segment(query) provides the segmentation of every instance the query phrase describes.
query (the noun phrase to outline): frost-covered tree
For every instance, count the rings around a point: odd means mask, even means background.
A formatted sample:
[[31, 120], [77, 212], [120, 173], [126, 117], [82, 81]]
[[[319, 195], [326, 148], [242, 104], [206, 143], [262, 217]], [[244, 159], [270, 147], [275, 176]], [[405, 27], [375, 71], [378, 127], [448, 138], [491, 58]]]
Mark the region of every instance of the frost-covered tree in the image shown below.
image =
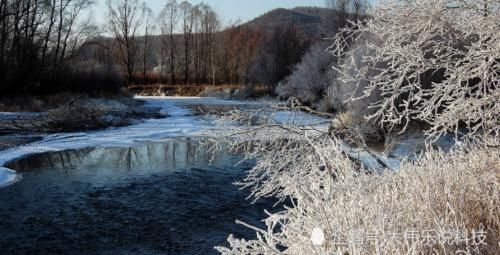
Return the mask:
[[303, 39], [301, 34], [296, 26], [291, 23], [285, 23], [278, 26], [274, 27], [269, 35], [260, 38], [258, 50], [249, 65], [246, 74], [246, 79], [249, 83], [266, 85], [270, 93], [274, 93], [277, 85], [280, 81], [289, 75], [293, 66], [300, 62], [301, 57], [307, 49], [309, 45], [308, 41]]
[[250, 189], [252, 197], [259, 198], [271, 196], [287, 202], [282, 212], [269, 213], [265, 220], [266, 228], [262, 229], [240, 222], [257, 233], [252, 241], [229, 236], [229, 247], [216, 247], [223, 255], [260, 254], [499, 254], [500, 219], [497, 214], [500, 207], [499, 177], [500, 157], [498, 146], [492, 146], [499, 141], [499, 35], [499, 1], [394, 0], [380, 4], [372, 15], [372, 20], [357, 24], [359, 30], [344, 30], [352, 38], [338, 37], [332, 51], [344, 61], [336, 68], [340, 75], [340, 85], [353, 86], [351, 96], [345, 103], [368, 99], [365, 104], [371, 102], [367, 119], [376, 121], [386, 127], [406, 129], [412, 121], [421, 121], [428, 124], [430, 137], [437, 137], [446, 132], [461, 132], [473, 140], [482, 140], [488, 143], [458, 143], [450, 153], [429, 150], [412, 161], [402, 161], [398, 171], [370, 172], [347, 152], [345, 142], [319, 126], [305, 123], [300, 112], [288, 111], [289, 121], [283, 121], [283, 113], [267, 113], [263, 111], [244, 112], [232, 111], [221, 119], [226, 134], [217, 139], [229, 143], [236, 150], [245, 152], [246, 159], [257, 159], [257, 163], [240, 185]]
[[[500, 70], [500, 13], [499, 9], [500, 1], [496, 0], [473, 1], [467, 0], [454, 1], [444, 0], [419, 0], [385, 1], [375, 9], [372, 18], [364, 23], [358, 23], [355, 29], [346, 28], [343, 34], [350, 34], [347, 38], [338, 35], [331, 51], [338, 57], [345, 59], [338, 69], [343, 83], [356, 84], [356, 90], [361, 93], [353, 93], [350, 102], [380, 94], [382, 98], [378, 100], [371, 100], [369, 119], [389, 128], [398, 128], [403, 131], [414, 121], [421, 121], [430, 126], [428, 133], [435, 137], [451, 132], [469, 137], [477, 137], [476, 134], [497, 135], [500, 131], [499, 119], [500, 111]], [[350, 41], [360, 41], [364, 42], [351, 47]], [[361, 50], [362, 54], [355, 54]]]
[[[381, 127], [372, 121], [366, 120], [365, 117], [374, 113], [374, 109], [371, 108], [371, 104], [380, 100], [381, 96], [379, 90], [375, 90], [367, 96], [364, 91], [368, 85], [368, 81], [364, 79], [359, 80], [355, 79], [347, 79], [344, 77], [356, 74], [358, 67], [363, 65], [363, 59], [367, 56], [373, 55], [373, 51], [368, 48], [366, 43], [371, 41], [370, 37], [365, 35], [357, 37], [355, 42], [352, 42], [352, 49], [341, 59], [340, 64], [337, 62], [333, 68], [335, 77], [326, 91], [325, 97], [322, 101], [322, 105], [330, 105], [330, 107], [335, 109], [343, 116], [350, 116], [344, 124], [356, 129], [361, 133], [364, 138], [381, 140], [380, 139], [384, 138], [379, 135], [384, 132]], [[367, 75], [373, 75], [376, 71], [372, 69], [367, 71]]]
[[[500, 208], [497, 172], [499, 168], [500, 151], [496, 148], [474, 147], [457, 148], [453, 153], [437, 152], [428, 152], [415, 162], [402, 162], [399, 171], [385, 171], [379, 174], [371, 174], [347, 152], [343, 141], [320, 129], [313, 123], [305, 124], [299, 112], [290, 112], [289, 118], [283, 118], [283, 113], [259, 111], [244, 112], [233, 111], [222, 117], [224, 135], [216, 141], [229, 143], [235, 151], [244, 151], [247, 159], [257, 159], [257, 163], [249, 172], [247, 177], [238, 184], [251, 190], [251, 198], [275, 197], [286, 202], [285, 210], [269, 214], [265, 220], [266, 228], [261, 229], [241, 221], [237, 222], [256, 231], [256, 238], [251, 240], [240, 239], [229, 235], [229, 247], [216, 247], [223, 255], [270, 254], [477, 254], [496, 254], [500, 249], [496, 245], [500, 232], [500, 223], [496, 211]], [[484, 243], [479, 243], [472, 234], [489, 233], [484, 238]], [[425, 233], [441, 239], [430, 242], [424, 237]], [[469, 233], [466, 237], [454, 235], [452, 240], [451, 233]]]
[[292, 74], [283, 81], [277, 88], [276, 93], [282, 98], [286, 99], [292, 97], [296, 97], [302, 104], [312, 105], [316, 104], [324, 95], [326, 89], [332, 81], [331, 76], [332, 66], [334, 59], [333, 55], [326, 51], [327, 45], [326, 43], [317, 43], [312, 46], [302, 59], [301, 63], [296, 65]]

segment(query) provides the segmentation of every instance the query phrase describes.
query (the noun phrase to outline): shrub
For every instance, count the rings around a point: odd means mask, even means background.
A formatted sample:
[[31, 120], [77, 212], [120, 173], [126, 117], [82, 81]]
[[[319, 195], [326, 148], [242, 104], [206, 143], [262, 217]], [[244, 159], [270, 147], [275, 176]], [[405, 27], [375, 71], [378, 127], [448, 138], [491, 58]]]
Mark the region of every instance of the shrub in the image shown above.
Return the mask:
[[[64, 106], [48, 111], [46, 118], [43, 122], [43, 127], [50, 132], [61, 132], [82, 131], [106, 128], [111, 127], [124, 126], [130, 124], [130, 119], [123, 115], [128, 113], [123, 109], [127, 107], [115, 101], [113, 105], [101, 104], [98, 102], [92, 102], [92, 99], [89, 103], [83, 104], [76, 104], [70, 107]], [[116, 111], [122, 111], [117, 116]]]
[[[363, 167], [347, 152], [345, 143], [329, 133], [321, 132], [311, 126], [277, 122], [275, 114], [267, 115], [261, 111], [249, 112], [234, 111], [222, 117], [223, 130], [227, 133], [217, 138], [218, 142], [228, 142], [234, 150], [243, 151], [248, 159], [257, 159], [257, 163], [244, 180], [238, 183], [241, 187], [250, 189], [252, 198], [276, 197], [281, 201], [287, 201], [285, 209], [276, 213], [269, 213], [265, 221], [268, 229], [260, 229], [242, 222], [240, 223], [255, 230], [257, 237], [253, 240], [244, 240], [229, 236], [230, 247], [216, 247], [221, 253], [234, 255], [245, 254], [498, 254], [500, 248], [497, 242], [500, 235], [500, 219], [497, 212], [500, 208], [500, 186], [498, 173], [500, 169], [500, 149], [469, 145], [455, 148], [450, 152], [428, 151], [413, 161], [402, 162], [398, 171], [385, 170], [377, 173]], [[300, 121], [296, 113], [291, 115], [294, 121]], [[345, 121], [349, 123], [350, 116], [344, 116]], [[247, 124], [238, 127], [234, 124]]]
[[301, 62], [295, 66], [293, 73], [277, 86], [276, 92], [280, 98], [286, 99], [293, 97], [297, 98], [301, 103], [312, 106], [319, 102], [324, 95], [327, 87], [332, 82], [330, 73], [334, 59], [333, 55], [326, 51], [327, 45], [324, 43], [317, 43], [311, 47], [307, 53], [303, 57]]
[[[339, 145], [326, 139], [311, 140], [310, 144], [264, 154], [256, 167], [252, 170], [245, 184], [251, 186], [256, 196], [276, 195], [281, 198], [292, 197], [294, 205], [279, 213], [271, 214], [265, 221], [268, 229], [258, 229], [243, 223], [256, 230], [257, 239], [248, 241], [229, 237], [231, 248], [217, 247], [221, 254], [431, 254], [498, 254], [500, 248], [497, 243], [500, 232], [500, 220], [498, 216], [500, 193], [497, 173], [500, 169], [499, 150], [480, 149], [469, 152], [459, 150], [451, 154], [440, 152], [428, 153], [418, 161], [404, 163], [399, 172], [386, 171], [381, 175], [360, 174], [360, 169], [344, 154]], [[276, 164], [280, 158], [286, 167], [282, 164]]]

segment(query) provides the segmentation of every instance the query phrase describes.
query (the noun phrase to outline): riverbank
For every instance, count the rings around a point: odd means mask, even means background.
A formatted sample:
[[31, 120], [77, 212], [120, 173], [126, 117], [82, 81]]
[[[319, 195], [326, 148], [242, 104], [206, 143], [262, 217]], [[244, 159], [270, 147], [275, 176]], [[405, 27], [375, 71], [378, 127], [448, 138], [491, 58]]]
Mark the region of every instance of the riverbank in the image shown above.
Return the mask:
[[[0, 187], [11, 184], [20, 179], [19, 175], [3, 166], [14, 160], [36, 154], [53, 151], [60, 151], [93, 147], [125, 147], [144, 142], [159, 142], [174, 138], [204, 136], [208, 134], [216, 127], [214, 121], [200, 113], [200, 105], [206, 106], [202, 110], [219, 110], [224, 109], [228, 110], [241, 106], [247, 106], [253, 102], [223, 100], [212, 98], [182, 97], [136, 97], [135, 101], [142, 102], [140, 106], [146, 109], [157, 109], [156, 114], [165, 115], [169, 114], [167, 118], [143, 118], [126, 126], [96, 130], [77, 131], [39, 134], [36, 140], [24, 144], [18, 144], [0, 152]], [[255, 101], [254, 105], [263, 105]], [[33, 115], [26, 113], [20, 115]], [[18, 135], [23, 137], [28, 135]], [[32, 113], [36, 115], [41, 113]], [[15, 136], [18, 134], [10, 134]]]
[[239, 100], [263, 98], [268, 96], [269, 92], [267, 87], [260, 85], [250, 85], [246, 86], [241, 84], [225, 84], [219, 85], [201, 84], [197, 85], [193, 84], [186, 85], [182, 84], [168, 85], [170, 84], [153, 84], [137, 85], [128, 86], [128, 90], [140, 96], [169, 96], [192, 97], [214, 97], [224, 99], [232, 99]]
[[157, 107], [146, 106], [144, 101], [125, 96], [105, 97], [92, 97], [84, 95], [67, 95], [52, 96], [47, 98], [26, 98], [5, 100], [0, 103], [0, 150], [2, 150], [36, 141], [44, 134], [72, 132], [78, 132], [125, 126], [139, 122], [144, 119], [159, 118], [163, 118], [167, 116], [165, 112], [160, 112], [161, 108]]
[[[218, 128], [213, 117], [207, 117], [206, 113], [222, 113], [231, 111], [235, 109], [259, 109], [270, 103], [265, 101], [244, 101], [224, 100], [213, 98], [187, 97], [136, 97], [134, 101], [143, 102], [139, 105], [144, 109], [155, 109], [154, 114], [164, 115], [168, 114], [169, 118], [145, 118], [146, 114], [137, 114], [134, 118], [141, 117], [143, 119], [136, 119], [131, 125], [97, 130], [80, 130], [50, 133], [20, 133], [0, 136], [4, 143], [8, 143], [0, 153], [0, 167], [13, 160], [31, 155], [52, 151], [60, 151], [98, 146], [111, 147], [124, 147], [131, 146], [138, 142], [156, 142], [179, 137], [211, 136]], [[370, 169], [381, 169], [388, 166], [393, 169], [399, 169], [400, 160], [418, 154], [420, 146], [414, 146], [418, 144], [423, 144], [423, 138], [415, 134], [411, 136], [401, 137], [396, 141], [378, 147], [360, 148], [346, 144], [343, 150], [359, 163]], [[272, 107], [268, 109], [274, 120], [278, 123], [285, 123], [299, 125], [314, 125], [316, 130], [328, 131], [330, 120], [309, 113], [292, 111], [285, 109], [273, 109]], [[16, 113], [26, 118], [35, 118], [42, 113]], [[444, 150], [453, 141], [446, 139], [439, 143]], [[4, 171], [12, 181], [15, 173]], [[113, 111], [108, 101], [108, 113], [124, 111]], [[80, 104], [91, 101], [91, 99], [81, 100]], [[123, 116], [131, 117], [130, 113]], [[118, 118], [122, 118], [119, 114]]]

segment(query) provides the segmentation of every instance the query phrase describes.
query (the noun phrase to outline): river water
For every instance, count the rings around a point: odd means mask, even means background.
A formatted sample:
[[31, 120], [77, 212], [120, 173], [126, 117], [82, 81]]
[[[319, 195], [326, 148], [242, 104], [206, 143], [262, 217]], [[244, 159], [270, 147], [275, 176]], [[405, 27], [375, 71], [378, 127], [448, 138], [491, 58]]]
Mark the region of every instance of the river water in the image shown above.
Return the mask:
[[246, 199], [248, 191], [238, 189], [233, 183], [244, 178], [245, 172], [252, 167], [253, 161], [236, 165], [241, 159], [241, 155], [235, 155], [223, 150], [214, 154], [208, 151], [210, 146], [202, 136], [213, 128], [213, 121], [197, 113], [195, 106], [232, 108], [248, 104], [210, 99], [181, 98], [159, 99], [146, 99], [150, 105], [162, 108], [171, 117], [160, 120], [151, 120], [128, 127], [95, 132], [51, 135], [39, 141], [0, 153], [0, 163], [6, 167], [0, 170], [12, 176], [0, 191], [0, 254], [215, 254], [214, 245], [225, 245], [229, 232], [245, 238], [254, 238], [255, 232], [235, 223], [236, 218], [261, 227], [265, 209], [272, 209], [274, 201], [262, 200], [253, 205]]
[[[249, 191], [240, 189], [232, 183], [242, 180], [255, 162], [248, 161], [238, 164], [243, 157], [222, 150], [214, 154], [210, 151], [211, 145], [206, 138], [216, 129], [213, 118], [206, 117], [203, 113], [211, 110], [226, 111], [236, 108], [259, 108], [267, 106], [261, 102], [228, 101], [206, 98], [143, 98], [147, 105], [160, 108], [169, 117], [162, 119], [151, 119], [126, 127], [89, 132], [55, 134], [42, 136], [40, 140], [0, 152], [0, 254], [216, 254], [214, 246], [225, 245], [228, 234], [249, 239], [255, 239], [254, 231], [236, 224], [235, 220], [241, 220], [252, 225], [264, 227], [260, 219], [266, 218], [264, 210], [276, 211], [273, 200], [260, 200], [254, 204], [247, 200]], [[327, 120], [307, 114], [296, 112], [278, 111], [273, 116], [276, 121], [297, 124], [311, 124], [318, 128], [328, 129]], [[375, 169], [378, 163], [371, 155], [357, 149], [346, 147], [346, 152], [361, 160], [366, 167]], [[386, 160], [397, 167], [399, 160], [395, 158]]]

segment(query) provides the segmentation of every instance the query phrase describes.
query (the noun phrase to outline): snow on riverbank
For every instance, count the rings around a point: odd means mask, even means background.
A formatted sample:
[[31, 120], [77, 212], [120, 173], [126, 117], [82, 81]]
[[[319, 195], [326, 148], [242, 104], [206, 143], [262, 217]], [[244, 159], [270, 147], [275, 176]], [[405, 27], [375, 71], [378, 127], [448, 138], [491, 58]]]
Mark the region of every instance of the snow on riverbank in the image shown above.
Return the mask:
[[40, 115], [40, 113], [32, 112], [0, 112], [0, 120], [13, 120], [17, 119], [21, 117], [36, 117]]
[[162, 113], [168, 114], [169, 117], [162, 119], [148, 119], [143, 122], [126, 127], [114, 128], [98, 131], [55, 134], [47, 135], [40, 141], [12, 148], [4, 151], [0, 151], [0, 187], [11, 184], [20, 179], [20, 176], [14, 172], [2, 166], [13, 160], [35, 154], [47, 152], [98, 146], [105, 147], [120, 147], [129, 146], [138, 142], [160, 141], [175, 137], [196, 136], [202, 136], [208, 134], [215, 126], [213, 122], [203, 116], [199, 116], [193, 106], [202, 105], [219, 105], [232, 106], [258, 104], [263, 104], [255, 102], [232, 101], [209, 98], [181, 97], [138, 97], [138, 99], [145, 100], [147, 106], [157, 107], [161, 108]]
[[2, 167], [0, 167], [0, 188], [4, 187], [16, 182], [19, 178], [19, 176], [13, 171], [9, 169]]

